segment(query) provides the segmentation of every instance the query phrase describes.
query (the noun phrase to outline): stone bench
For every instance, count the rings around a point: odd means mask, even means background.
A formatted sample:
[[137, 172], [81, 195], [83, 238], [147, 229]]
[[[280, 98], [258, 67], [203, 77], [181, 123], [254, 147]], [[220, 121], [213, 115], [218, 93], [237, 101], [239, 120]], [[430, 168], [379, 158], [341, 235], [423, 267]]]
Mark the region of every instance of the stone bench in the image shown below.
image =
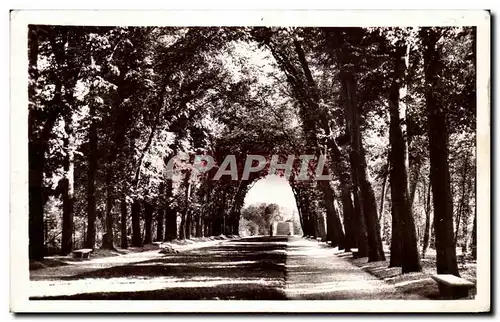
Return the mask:
[[79, 259], [89, 259], [90, 255], [90, 254], [92, 251], [92, 249], [81, 249], [73, 251], [73, 254], [74, 258]]
[[469, 293], [469, 289], [475, 286], [475, 284], [465, 279], [456, 276], [451, 274], [439, 274], [431, 276], [438, 284], [440, 292], [445, 298], [450, 298], [455, 299], [464, 298], [468, 297]]
[[359, 257], [358, 248], [351, 248], [350, 250], [352, 253], [354, 259], [360, 258]]

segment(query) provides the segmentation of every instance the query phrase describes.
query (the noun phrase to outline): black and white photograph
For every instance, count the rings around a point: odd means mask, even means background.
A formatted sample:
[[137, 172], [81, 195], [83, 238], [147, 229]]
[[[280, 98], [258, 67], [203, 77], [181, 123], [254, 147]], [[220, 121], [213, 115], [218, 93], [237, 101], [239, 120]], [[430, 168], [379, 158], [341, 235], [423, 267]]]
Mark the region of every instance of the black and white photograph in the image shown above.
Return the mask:
[[268, 12], [207, 14], [179, 12], [157, 13], [22, 11], [11, 11], [11, 310], [18, 312], [365, 312], [485, 312], [490, 310], [490, 75], [490, 17], [488, 11], [323, 12], [319, 13]]

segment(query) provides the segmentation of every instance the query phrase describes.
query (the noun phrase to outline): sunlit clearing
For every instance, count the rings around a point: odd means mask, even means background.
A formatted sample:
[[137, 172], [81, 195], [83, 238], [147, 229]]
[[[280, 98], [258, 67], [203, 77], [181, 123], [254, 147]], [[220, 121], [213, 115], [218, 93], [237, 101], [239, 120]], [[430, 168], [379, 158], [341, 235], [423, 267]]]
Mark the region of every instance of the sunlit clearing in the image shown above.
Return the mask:
[[295, 199], [291, 188], [288, 182], [285, 178], [275, 175], [269, 175], [264, 178], [256, 182], [246, 195], [244, 205], [248, 206], [252, 204], [267, 203], [275, 203], [279, 205], [283, 214], [284, 219], [290, 218], [294, 212], [297, 213], [297, 208]]

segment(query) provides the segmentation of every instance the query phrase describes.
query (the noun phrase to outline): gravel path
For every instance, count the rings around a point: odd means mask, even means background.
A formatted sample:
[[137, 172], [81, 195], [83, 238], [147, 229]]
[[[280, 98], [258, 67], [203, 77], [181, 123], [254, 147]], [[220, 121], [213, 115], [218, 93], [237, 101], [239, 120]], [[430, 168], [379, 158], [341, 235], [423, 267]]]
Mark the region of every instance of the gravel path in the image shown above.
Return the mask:
[[[137, 262], [138, 256], [128, 256], [119, 263], [115, 260], [110, 263], [99, 262], [102, 268], [89, 267], [90, 263], [84, 266], [70, 265], [72, 270], [78, 269], [77, 273], [64, 276], [50, 276], [30, 282], [30, 299], [59, 300], [211, 300], [215, 299], [228, 300], [281, 300], [286, 299], [283, 291], [285, 284], [286, 237], [274, 238], [259, 237], [218, 243], [201, 248], [187, 250], [180, 253], [154, 255], [148, 252], [146, 260]], [[124, 264], [125, 259], [132, 261]], [[78, 270], [85, 266], [87, 270]]]
[[425, 299], [420, 296], [404, 293], [397, 290], [392, 286], [380, 280], [345, 260], [334, 255], [335, 249], [327, 246], [326, 244], [299, 238], [291, 237], [288, 242], [286, 266], [287, 270], [287, 279], [285, 293], [289, 299], [300, 300], [358, 300], [417, 299]]
[[[159, 248], [154, 250], [130, 253], [125, 255], [97, 258], [91, 258], [90, 260], [76, 261], [68, 261], [66, 266], [52, 267], [34, 270], [30, 271], [30, 280], [50, 280], [78, 275], [84, 273], [95, 271], [101, 269], [109, 268], [137, 263], [138, 263], [163, 257], [165, 256], [161, 253]], [[225, 240], [216, 240], [183, 245], [175, 245], [172, 248], [179, 252], [184, 252], [207, 247], [213, 247], [222, 243]]]
[[199, 300], [204, 299], [239, 300], [313, 300], [320, 299], [329, 300], [380, 299], [420, 299], [419, 297], [398, 291], [391, 285], [380, 280], [344, 259], [334, 255], [335, 249], [324, 244], [296, 237], [284, 236], [269, 237], [261, 236], [217, 243], [205, 244], [203, 248], [186, 247], [182, 253], [161, 254], [157, 251], [91, 260], [77, 264], [34, 271], [33, 274], [38, 274], [30, 283], [30, 298], [35, 299], [70, 300]]

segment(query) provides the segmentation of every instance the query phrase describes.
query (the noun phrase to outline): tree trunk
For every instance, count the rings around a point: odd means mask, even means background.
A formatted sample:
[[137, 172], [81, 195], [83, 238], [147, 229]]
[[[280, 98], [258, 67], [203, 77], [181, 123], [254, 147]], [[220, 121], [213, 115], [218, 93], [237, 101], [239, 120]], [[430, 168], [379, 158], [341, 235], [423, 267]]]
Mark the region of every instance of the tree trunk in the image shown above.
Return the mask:
[[[306, 234], [305, 229], [304, 218], [302, 213], [299, 207], [297, 206], [297, 212], [299, 219], [300, 226], [302, 231], [304, 237]], [[297, 202], [295, 203], [297, 204]]]
[[[470, 207], [470, 198], [472, 191], [472, 184], [471, 180], [467, 180], [465, 191], [465, 195], [463, 199], [463, 206], [462, 219], [463, 217], [462, 226], [462, 253], [466, 253], [468, 251], [469, 241], [469, 231], [468, 229], [471, 210]], [[468, 155], [467, 160], [467, 168], [469, 169], [470, 164], [469, 163], [470, 159], [470, 155]], [[470, 179], [469, 177], [471, 174], [467, 172], [467, 177]], [[474, 176], [475, 174], [473, 171], [472, 175]]]
[[471, 255], [474, 260], [478, 259], [477, 258], [477, 213], [475, 210], [474, 215], [474, 217], [472, 233], [471, 240]]
[[121, 248], [126, 249], [128, 248], [127, 231], [127, 205], [125, 196], [123, 196], [121, 202], [121, 215], [120, 226], [121, 236], [120, 234], [121, 240]]
[[343, 187], [342, 192], [342, 204], [344, 217], [345, 239], [345, 251], [347, 252], [351, 250], [351, 246], [353, 248], [357, 248], [356, 238], [358, 234], [354, 220], [355, 214], [354, 216], [354, 211], [351, 198], [351, 194], [348, 187]]
[[431, 212], [430, 196], [431, 192], [431, 186], [430, 181], [428, 184], [426, 196], [425, 214], [426, 216], [424, 235], [422, 249], [422, 258], [425, 258], [426, 252], [429, 245], [430, 232]]
[[385, 200], [387, 189], [387, 180], [389, 176], [389, 171], [390, 167], [389, 166], [389, 161], [386, 167], [386, 172], [384, 175], [380, 200], [380, 205], [379, 216], [380, 220], [383, 220], [383, 215], [385, 211]]
[[177, 225], [177, 212], [175, 208], [173, 208], [169, 205], [166, 209], [165, 218], [165, 241], [169, 241], [174, 240], [178, 238]]
[[398, 211], [396, 205], [394, 201], [394, 195], [393, 191], [396, 190], [391, 187], [392, 208], [391, 211], [392, 216], [391, 237], [390, 260], [389, 267], [401, 267], [403, 259], [402, 258], [403, 247], [402, 246], [402, 231], [399, 218], [398, 217]]
[[389, 155], [383, 179], [382, 189], [380, 201], [379, 219], [380, 223], [381, 231], [381, 237], [383, 242], [384, 240], [387, 244], [387, 237], [385, 231], [386, 222], [385, 213], [385, 208], [386, 204], [385, 201], [387, 193], [388, 187], [389, 186], [387, 183], [389, 175], [390, 164]]
[[[112, 214], [112, 210], [114, 203], [111, 179], [109, 173], [105, 176], [107, 177], [106, 182], [107, 180], [106, 187], [106, 215], [105, 220], [106, 232], [103, 237], [103, 241], [102, 248], [105, 249], [114, 249], [114, 239], [113, 224], [114, 222]], [[106, 170], [109, 171], [111, 170]]]
[[178, 232], [179, 239], [181, 239], [182, 240], [186, 238], [186, 221], [187, 209], [184, 209], [181, 214], [181, 219], [179, 227], [179, 234]]
[[189, 200], [191, 193], [191, 185], [190, 180], [191, 172], [190, 170], [186, 170], [184, 176], [184, 180], [183, 185], [185, 190], [183, 208], [181, 216], [181, 221], [179, 229], [179, 237], [180, 239], [184, 239], [186, 238], [188, 233], [187, 231], [189, 223], [187, 221], [189, 220], [188, 216], [189, 210]]
[[179, 227], [179, 234], [178, 232], [179, 239], [183, 240], [186, 239], [186, 221], [187, 209], [184, 209], [181, 214], [181, 219]]
[[460, 226], [460, 222], [462, 219], [462, 204], [460, 199], [460, 201], [459, 207], [456, 214], [455, 223], [454, 238], [454, 242], [457, 247], [458, 245], [459, 232]]
[[185, 236], [186, 239], [190, 239], [192, 235], [192, 211], [188, 211], [186, 214], [186, 215]]
[[30, 260], [39, 260], [43, 259], [45, 251], [44, 246], [44, 207], [45, 201], [43, 185], [43, 175], [45, 164], [44, 151], [40, 142], [32, 143], [31, 141], [29, 144], [29, 256]]
[[140, 213], [141, 209], [140, 202], [136, 197], [133, 202], [131, 211], [132, 223], [132, 238], [131, 242], [133, 247], [141, 247], [142, 245], [142, 241], [140, 223]]
[[467, 233], [468, 218], [469, 212], [468, 210], [469, 206], [469, 192], [467, 179], [468, 177], [468, 164], [469, 156], [467, 152], [463, 159], [461, 185], [461, 194], [459, 208], [457, 212], [455, 234], [455, 244], [458, 246], [460, 230], [460, 222], [463, 222], [462, 246], [467, 244], [467, 239], [466, 241]]
[[290, 181], [291, 188], [294, 195], [295, 202], [297, 209], [301, 226], [303, 234], [303, 236], [307, 236], [308, 234], [308, 229], [306, 221], [307, 219], [304, 214], [302, 210], [301, 202], [301, 191], [296, 185], [293, 181]]
[[171, 179], [166, 180], [165, 203], [165, 241], [169, 241], [173, 240], [177, 238], [177, 213], [175, 209], [171, 205], [172, 192], [173, 188]]
[[45, 251], [44, 248], [44, 209], [45, 199], [43, 185], [43, 176], [45, 159], [43, 156], [42, 148], [40, 143], [34, 143], [30, 142], [29, 145], [29, 256], [30, 260], [39, 260], [43, 259]]
[[74, 185], [73, 187], [74, 179], [73, 146], [73, 131], [71, 121], [71, 116], [67, 115], [65, 118], [65, 129], [66, 135], [63, 141], [66, 153], [64, 160], [64, 165], [63, 165], [65, 177], [63, 179], [63, 188], [62, 197], [63, 205], [62, 228], [61, 253], [63, 256], [71, 253], [73, 249], [73, 241], [72, 237], [73, 229], [73, 219]]
[[315, 218], [315, 217], [311, 210], [311, 201], [307, 190], [303, 190], [301, 203], [302, 211], [304, 214], [306, 219], [307, 225], [308, 236], [316, 237]]
[[359, 196], [359, 190], [355, 184], [353, 187], [352, 196], [353, 196], [354, 212], [355, 216], [353, 221], [356, 227], [358, 227], [356, 238], [356, 245], [358, 248], [358, 255], [361, 257], [368, 257], [368, 242], [366, 230], [366, 226], [364, 220], [363, 210]]
[[164, 221], [164, 212], [165, 212], [163, 208], [160, 208], [157, 210], [156, 225], [157, 230], [156, 235], [156, 241], [160, 241], [159, 242], [163, 241], [164, 237], [163, 235]]
[[152, 242], [152, 230], [153, 214], [154, 210], [152, 205], [148, 202], [144, 202], [144, 220], [145, 224], [144, 233], [144, 243], [145, 245], [153, 243]]
[[202, 217], [200, 212], [197, 212], [195, 216], [195, 237], [199, 238], [203, 237], [202, 222]]
[[165, 197], [165, 185], [162, 181], [159, 186], [159, 201], [160, 199], [159, 205], [157, 210], [156, 221], [156, 237], [155, 241], [156, 241], [160, 242], [164, 240], [164, 227], [165, 211], [164, 207]]
[[409, 198], [410, 209], [412, 209], [415, 197], [416, 190], [418, 183], [420, 175], [421, 170], [422, 162], [421, 160], [416, 160], [414, 165], [412, 169], [411, 181], [410, 188], [410, 200]]
[[90, 120], [89, 137], [88, 169], [87, 174], [87, 213], [88, 215], [87, 232], [86, 248], [94, 249], [96, 240], [96, 230], [95, 226], [96, 216], [96, 195], [95, 183], [97, 172], [97, 146], [98, 142], [97, 133], [97, 125], [95, 120], [96, 114], [96, 102], [91, 102], [89, 105], [89, 116]]
[[450, 187], [450, 176], [448, 158], [448, 135], [446, 117], [443, 104], [439, 96], [435, 94], [435, 89], [439, 87], [439, 79], [442, 75], [442, 64], [439, 51], [437, 47], [437, 42], [441, 35], [433, 28], [427, 27], [421, 29], [421, 37], [423, 42], [424, 52], [425, 78], [425, 97], [427, 108], [430, 161], [430, 174], [432, 186], [432, 191], [434, 214], [435, 241], [437, 254], [436, 258], [437, 274], [451, 274], [459, 276], [454, 239], [453, 222], [453, 202]]
[[408, 193], [408, 177], [406, 164], [407, 152], [407, 146], [403, 135], [402, 122], [405, 122], [404, 110], [400, 114], [400, 84], [403, 80], [406, 67], [403, 57], [405, 50], [405, 46], [398, 45], [393, 52], [394, 70], [393, 81], [390, 88], [389, 100], [390, 118], [390, 142], [391, 148], [390, 157], [391, 161], [390, 174], [391, 194], [392, 200], [393, 218], [391, 250], [391, 266], [397, 266], [401, 265], [403, 273], [422, 271], [421, 268], [415, 226], [410, 204], [410, 197]]
[[345, 248], [345, 238], [344, 233], [342, 229], [340, 220], [334, 206], [334, 201], [335, 197], [334, 192], [330, 185], [328, 181], [320, 180], [322, 181], [318, 181], [319, 185], [324, 196], [324, 200], [326, 209], [327, 231], [327, 240], [331, 241], [331, 246], [333, 247], [338, 246], [340, 250]]

